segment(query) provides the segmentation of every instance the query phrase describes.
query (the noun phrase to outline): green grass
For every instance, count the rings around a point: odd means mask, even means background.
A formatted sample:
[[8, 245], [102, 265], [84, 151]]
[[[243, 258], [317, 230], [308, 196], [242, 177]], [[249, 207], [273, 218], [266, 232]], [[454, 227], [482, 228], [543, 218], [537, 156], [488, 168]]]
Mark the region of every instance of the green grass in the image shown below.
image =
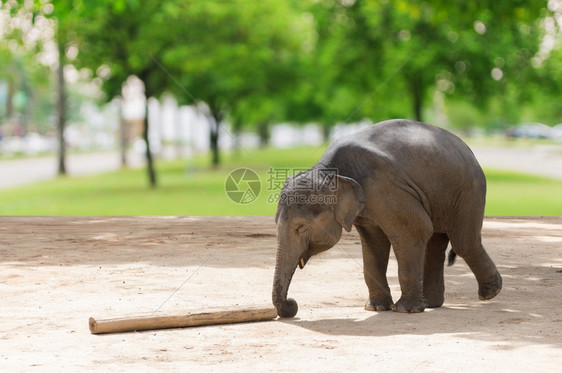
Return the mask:
[[470, 146], [498, 147], [513, 148], [528, 148], [537, 146], [552, 145], [559, 145], [559, 142], [554, 140], [544, 139], [536, 139], [516, 138], [518, 139], [507, 138], [503, 136], [470, 137], [460, 137]]
[[515, 215], [554, 216], [562, 216], [562, 181], [549, 179], [536, 176], [504, 171], [490, 170], [485, 170], [488, 185], [486, 209], [486, 215], [500, 215], [511, 216]]
[[[272, 179], [267, 170], [285, 168], [290, 171], [304, 169], [313, 165], [323, 152], [324, 147], [313, 153], [315, 148], [300, 148], [287, 150], [269, 149], [251, 151], [251, 155], [244, 152], [223, 156], [223, 165], [215, 169], [208, 167], [208, 157], [199, 157], [190, 163], [186, 161], [162, 162], [157, 163], [159, 186], [155, 189], [149, 189], [144, 169], [126, 170], [94, 176], [63, 178], [21, 187], [0, 191], [0, 215], [274, 215], [276, 207], [275, 195], [285, 179], [282, 175]], [[486, 215], [562, 215], [562, 182], [533, 176], [490, 170], [486, 170], [488, 182], [488, 193]], [[237, 204], [230, 200], [225, 191], [225, 182], [228, 174], [238, 167], [249, 167], [258, 173], [262, 187], [260, 195], [254, 202], [244, 205]]]
[[[323, 148], [314, 153], [315, 148], [298, 148], [287, 150], [253, 150], [249, 153], [243, 152], [223, 156], [223, 165], [215, 169], [209, 168], [209, 157], [199, 157], [192, 161], [157, 162], [156, 166], [159, 186], [155, 189], [149, 188], [145, 169], [126, 170], [88, 177], [68, 177], [21, 187], [0, 191], [0, 215], [271, 215], [275, 214], [276, 204], [270, 200], [278, 190], [280, 185], [274, 185], [274, 190], [269, 191], [268, 170], [286, 168], [290, 170], [305, 169], [313, 165], [323, 152]], [[225, 181], [230, 172], [241, 167], [248, 167], [257, 172], [262, 182], [262, 189], [260, 195], [254, 202], [244, 205], [237, 204], [230, 200], [225, 191]], [[273, 180], [272, 184], [282, 184], [283, 180]]]

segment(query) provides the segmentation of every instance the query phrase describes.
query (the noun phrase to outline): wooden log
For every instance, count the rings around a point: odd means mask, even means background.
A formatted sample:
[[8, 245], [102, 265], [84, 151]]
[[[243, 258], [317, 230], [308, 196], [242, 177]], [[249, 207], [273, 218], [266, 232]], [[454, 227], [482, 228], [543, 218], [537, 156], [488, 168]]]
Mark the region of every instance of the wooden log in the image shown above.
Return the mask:
[[223, 324], [264, 321], [277, 318], [277, 310], [273, 307], [266, 308], [252, 307], [247, 307], [228, 310], [211, 310], [207, 312], [182, 314], [183, 315], [171, 315], [151, 316], [153, 315], [134, 317], [96, 320], [91, 316], [89, 320], [89, 328], [92, 334], [100, 334], [148, 330], [190, 327]]

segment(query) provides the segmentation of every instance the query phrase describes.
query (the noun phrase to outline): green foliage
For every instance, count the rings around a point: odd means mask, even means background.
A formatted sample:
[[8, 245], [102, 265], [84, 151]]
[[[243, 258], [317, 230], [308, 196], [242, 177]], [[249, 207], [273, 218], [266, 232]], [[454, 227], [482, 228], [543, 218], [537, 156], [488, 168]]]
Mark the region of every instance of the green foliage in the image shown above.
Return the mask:
[[[43, 131], [47, 131], [49, 118], [52, 112], [50, 93], [50, 69], [46, 66], [36, 63], [35, 58], [35, 54], [24, 48], [10, 48], [5, 44], [0, 44], [0, 82], [6, 82], [9, 97], [5, 107], [0, 107], [0, 120], [15, 113], [19, 114], [22, 119], [24, 127], [34, 126], [26, 130]], [[13, 97], [17, 94], [22, 95], [26, 101], [22, 107], [18, 107]]]
[[[0, 110], [0, 120], [12, 116], [12, 123], [16, 122], [22, 125], [25, 131], [47, 131], [48, 123], [52, 109], [50, 103], [50, 69], [46, 66], [37, 62], [36, 57], [42, 50], [41, 37], [37, 34], [44, 30], [39, 29], [29, 30], [32, 24], [31, 17], [23, 17], [26, 12], [12, 2], [10, 5], [0, 2], [0, 8], [2, 20], [0, 24], [0, 37], [2, 41], [0, 45], [0, 82], [7, 83], [7, 102], [2, 102], [3, 106]], [[19, 22], [11, 18], [6, 19], [8, 14], [20, 18]], [[30, 37], [31, 32], [35, 33], [34, 37]], [[14, 118], [15, 114], [19, 119]]]
[[[144, 174], [141, 170], [126, 170], [102, 175], [60, 179], [2, 191], [0, 195], [0, 215], [264, 215], [271, 216], [275, 213], [276, 205], [274, 198], [281, 185], [268, 182], [270, 168], [294, 170], [308, 169], [317, 159], [324, 149], [317, 150], [315, 157], [309, 157], [316, 150], [309, 147], [289, 150], [267, 149], [253, 151], [251, 156], [244, 153], [226, 156], [223, 166], [213, 169], [209, 169], [204, 158], [198, 158], [193, 166], [188, 166], [183, 162], [159, 163], [161, 184], [159, 189], [147, 189]], [[562, 187], [562, 182], [521, 174], [485, 170], [488, 182], [487, 215], [562, 215], [562, 196], [559, 192]], [[228, 173], [240, 167], [249, 167], [257, 172], [262, 182], [262, 190], [258, 200], [246, 205], [238, 205], [227, 197], [224, 187]]]
[[159, 56], [163, 65], [178, 68], [170, 71], [180, 82], [172, 87], [184, 101], [190, 101], [191, 96], [208, 104], [210, 112], [220, 121], [230, 112], [234, 119], [252, 125], [283, 119], [285, 112], [283, 100], [293, 85], [296, 71], [293, 65], [295, 57], [301, 50], [301, 44], [311, 31], [299, 21], [298, 15], [288, 2], [281, 0], [269, 0], [258, 2], [218, 2], [197, 1], [179, 2], [176, 7], [168, 13], [167, 23], [177, 25], [176, 36], [181, 42], [172, 46]]
[[[385, 25], [382, 32], [386, 34], [384, 52], [388, 67], [398, 66], [405, 59], [412, 58], [400, 72], [406, 95], [410, 95], [413, 110], [412, 114], [421, 120], [421, 110], [430, 93], [437, 89], [457, 100], [466, 100], [481, 106], [492, 96], [501, 98], [510, 85], [517, 84], [531, 73], [530, 59], [539, 48], [540, 25], [537, 20], [546, 2], [536, 2], [530, 7], [521, 2], [503, 1], [469, 2], [459, 1], [449, 2], [437, 1], [415, 2], [406, 1], [384, 2], [367, 2], [366, 12], [375, 14], [372, 29], [381, 24]], [[490, 74], [494, 68], [502, 69], [503, 78], [496, 82]], [[385, 15], [382, 20], [378, 19], [381, 13]]]
[[484, 119], [482, 114], [476, 107], [465, 101], [450, 101], [447, 106], [447, 115], [452, 126], [460, 131], [467, 132], [476, 127], [480, 127]]
[[530, 85], [529, 90], [531, 92], [532, 104], [530, 107], [530, 116], [536, 121], [542, 122], [547, 124], [554, 125], [562, 123], [562, 106], [560, 103], [560, 98], [562, 95], [562, 43], [558, 42], [558, 47], [551, 52], [549, 58], [545, 61], [544, 65], [537, 69], [537, 73], [539, 76], [537, 83], [539, 84]]
[[141, 3], [130, 1], [121, 1], [115, 3], [105, 2], [95, 6], [91, 5], [81, 16], [82, 25], [75, 30], [80, 48], [80, 52], [76, 61], [76, 66], [88, 68], [103, 81], [102, 87], [108, 100], [121, 94], [121, 87], [130, 75], [135, 75], [143, 81], [147, 96], [158, 96], [164, 93], [169, 84], [168, 78], [152, 58], [162, 52], [173, 40], [167, 36], [167, 29], [162, 22], [162, 15], [164, 11], [159, 2], [149, 1]]
[[[522, 117], [522, 106], [527, 103], [533, 109], [525, 111], [555, 124], [560, 112], [557, 101], [562, 83], [560, 51], [556, 49], [540, 69], [533, 68], [531, 62], [538, 52], [544, 32], [541, 22], [550, 15], [546, 0], [527, 2], [521, 0], [451, 1], [308, 0], [300, 1], [276, 0], [250, 1], [156, 0], [78, 0], [60, 1], [34, 0], [32, 15], [37, 18], [41, 14], [57, 21], [57, 40], [66, 48], [77, 46], [80, 51], [76, 60], [66, 61], [80, 68], [88, 68], [102, 81], [107, 100], [120, 94], [122, 84], [131, 75], [136, 75], [145, 83], [147, 95], [158, 96], [170, 92], [182, 103], [204, 102], [210, 115], [219, 121], [229, 119], [237, 129], [256, 128], [266, 134], [267, 124], [276, 122], [319, 123], [328, 128], [342, 122], [352, 122], [367, 118], [375, 121], [396, 117], [421, 119], [431, 106], [435, 91], [443, 94], [449, 113], [459, 112], [450, 121], [464, 129], [472, 121], [487, 126], [503, 127], [517, 123]], [[218, 143], [218, 125], [210, 137], [214, 145]]]
[[[304, 1], [301, 6], [311, 15], [317, 34], [312, 53], [302, 60], [306, 78], [297, 85], [293, 96], [289, 101], [296, 121], [317, 121], [329, 125], [360, 120], [365, 117], [375, 121], [392, 117], [403, 117], [421, 119], [436, 90], [455, 102], [465, 101], [478, 108], [482, 115], [488, 112], [487, 102], [494, 101], [494, 118], [487, 123], [516, 122], [518, 118], [511, 106], [531, 99], [525, 86], [536, 77], [530, 62], [539, 47], [542, 35], [540, 20], [545, 14], [546, 1], [538, 1], [530, 5], [522, 1], [448, 2], [437, 0], [420, 2], [408, 1]], [[504, 113], [510, 114], [506, 120]]]

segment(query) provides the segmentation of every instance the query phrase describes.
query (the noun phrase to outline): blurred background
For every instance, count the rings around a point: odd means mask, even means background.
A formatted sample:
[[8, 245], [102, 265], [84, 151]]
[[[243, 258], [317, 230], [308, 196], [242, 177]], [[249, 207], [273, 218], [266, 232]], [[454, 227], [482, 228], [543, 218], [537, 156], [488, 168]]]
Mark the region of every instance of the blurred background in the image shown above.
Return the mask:
[[[486, 215], [562, 215], [562, 0], [415, 1], [397, 0], [231, 0], [66, 0], [0, 0], [0, 215], [273, 215], [276, 207], [275, 196], [288, 174], [313, 166], [331, 140], [382, 120], [407, 117], [437, 125], [456, 133], [468, 142], [485, 170], [489, 184]], [[260, 195], [251, 203], [234, 203], [225, 193], [225, 183], [230, 172], [244, 166], [257, 172], [261, 181]], [[241, 191], [249, 187], [240, 180]]]

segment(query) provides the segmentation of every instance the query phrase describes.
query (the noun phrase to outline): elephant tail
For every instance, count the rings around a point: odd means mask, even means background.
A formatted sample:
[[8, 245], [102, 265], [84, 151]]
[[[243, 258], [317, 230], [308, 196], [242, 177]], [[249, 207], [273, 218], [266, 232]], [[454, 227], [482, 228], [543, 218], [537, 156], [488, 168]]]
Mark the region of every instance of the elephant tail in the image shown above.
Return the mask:
[[448, 258], [448, 266], [452, 266], [455, 262], [457, 254], [452, 249], [449, 251]]

